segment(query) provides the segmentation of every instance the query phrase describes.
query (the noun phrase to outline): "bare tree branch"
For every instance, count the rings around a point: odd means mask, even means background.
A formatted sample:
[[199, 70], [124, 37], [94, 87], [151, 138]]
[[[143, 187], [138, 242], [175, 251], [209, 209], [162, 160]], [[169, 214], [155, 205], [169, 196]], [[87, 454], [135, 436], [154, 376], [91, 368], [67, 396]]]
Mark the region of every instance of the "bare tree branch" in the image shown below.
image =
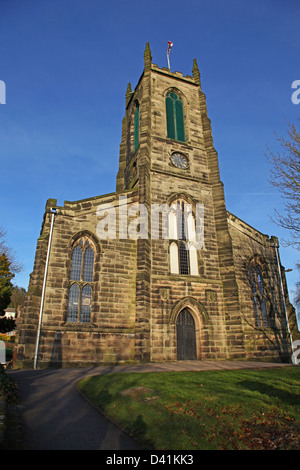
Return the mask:
[[15, 251], [8, 245], [7, 244], [5, 240], [6, 233], [2, 227], [0, 227], [0, 255], [4, 253], [7, 257], [10, 263], [10, 268], [11, 272], [16, 273], [20, 273], [23, 269], [23, 265], [19, 260], [18, 262], [17, 257]]
[[276, 209], [272, 221], [276, 224], [286, 229], [290, 232], [290, 238], [284, 241], [285, 245], [294, 247], [300, 250], [300, 134], [295, 125], [288, 123], [289, 130], [288, 133], [289, 138], [276, 137], [282, 148], [282, 151], [277, 153], [272, 152], [267, 146], [266, 157], [271, 166], [269, 183], [278, 189], [285, 201], [284, 206], [284, 214], [279, 213]]

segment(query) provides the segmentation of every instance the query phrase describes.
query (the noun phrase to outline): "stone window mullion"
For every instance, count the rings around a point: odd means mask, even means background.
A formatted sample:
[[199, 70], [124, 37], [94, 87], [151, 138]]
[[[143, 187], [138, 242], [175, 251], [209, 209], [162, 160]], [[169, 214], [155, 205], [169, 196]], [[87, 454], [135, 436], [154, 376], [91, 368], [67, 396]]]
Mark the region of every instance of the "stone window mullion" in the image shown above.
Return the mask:
[[[91, 246], [90, 242], [85, 236], [77, 242], [72, 251], [72, 261], [70, 278], [69, 289], [69, 296], [67, 320], [68, 321], [80, 323], [85, 322], [91, 322], [91, 311], [93, 292], [94, 261], [94, 250]], [[75, 319], [72, 308], [72, 299], [74, 298], [75, 292], [78, 296], [78, 305], [76, 319]], [[89, 298], [89, 308], [88, 313], [84, 312], [84, 307], [83, 302], [84, 298], [83, 291], [85, 289], [86, 298]], [[75, 283], [77, 287], [75, 291], [72, 287]], [[79, 268], [79, 257], [81, 260], [80, 269]], [[81, 253], [81, 258], [79, 255], [79, 249]], [[76, 279], [76, 283], [72, 282]], [[86, 285], [88, 288], [84, 289]], [[76, 273], [73, 276], [72, 273]], [[87, 321], [86, 318], [90, 319]]]

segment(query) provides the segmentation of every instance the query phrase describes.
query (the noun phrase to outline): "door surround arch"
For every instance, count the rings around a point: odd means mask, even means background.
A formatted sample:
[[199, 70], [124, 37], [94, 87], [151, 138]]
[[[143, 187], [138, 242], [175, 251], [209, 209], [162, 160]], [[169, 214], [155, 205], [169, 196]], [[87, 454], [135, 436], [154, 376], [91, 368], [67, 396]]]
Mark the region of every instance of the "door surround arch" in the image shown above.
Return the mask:
[[199, 360], [204, 359], [205, 355], [204, 346], [204, 341], [207, 340], [207, 328], [209, 325], [209, 320], [207, 312], [203, 305], [195, 299], [191, 297], [185, 297], [176, 303], [171, 312], [169, 324], [174, 326], [176, 346], [177, 351], [177, 341], [176, 326], [178, 317], [181, 312], [185, 309], [190, 313], [194, 321], [195, 325], [196, 349], [196, 359]]

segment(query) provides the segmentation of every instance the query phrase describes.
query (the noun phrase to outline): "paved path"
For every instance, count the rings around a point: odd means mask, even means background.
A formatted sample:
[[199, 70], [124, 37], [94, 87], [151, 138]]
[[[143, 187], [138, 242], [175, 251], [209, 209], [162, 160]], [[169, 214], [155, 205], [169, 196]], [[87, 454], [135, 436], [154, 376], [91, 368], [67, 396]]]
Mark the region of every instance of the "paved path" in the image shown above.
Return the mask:
[[8, 372], [19, 385], [21, 415], [25, 430], [25, 438], [22, 448], [30, 450], [138, 450], [139, 446], [135, 440], [131, 438], [108, 420], [90, 404], [83, 399], [76, 389], [77, 382], [86, 376], [121, 372], [149, 372], [218, 370], [225, 369], [281, 367], [288, 365], [263, 363], [232, 361], [213, 362], [207, 361], [182, 361], [170, 363], [156, 363], [137, 365], [105, 366], [90, 368], [31, 370], [13, 370]]

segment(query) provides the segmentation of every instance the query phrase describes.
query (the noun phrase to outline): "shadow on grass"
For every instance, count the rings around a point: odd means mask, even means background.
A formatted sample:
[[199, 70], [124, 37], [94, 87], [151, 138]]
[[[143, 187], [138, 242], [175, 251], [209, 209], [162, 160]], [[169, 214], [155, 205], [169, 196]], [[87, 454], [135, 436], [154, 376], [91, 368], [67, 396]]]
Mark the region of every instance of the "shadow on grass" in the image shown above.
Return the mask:
[[243, 388], [254, 392], [258, 392], [262, 394], [266, 395], [272, 398], [276, 398], [285, 403], [291, 405], [299, 405], [299, 398], [298, 394], [288, 392], [288, 391], [280, 389], [271, 385], [263, 383], [259, 381], [247, 380], [242, 381], [238, 384]]
[[133, 436], [138, 439], [138, 440], [144, 448], [149, 450], [151, 449], [155, 449], [154, 444], [151, 440], [146, 437], [147, 435], [147, 426], [142, 416], [139, 414], [133, 423], [132, 423], [130, 431]]

